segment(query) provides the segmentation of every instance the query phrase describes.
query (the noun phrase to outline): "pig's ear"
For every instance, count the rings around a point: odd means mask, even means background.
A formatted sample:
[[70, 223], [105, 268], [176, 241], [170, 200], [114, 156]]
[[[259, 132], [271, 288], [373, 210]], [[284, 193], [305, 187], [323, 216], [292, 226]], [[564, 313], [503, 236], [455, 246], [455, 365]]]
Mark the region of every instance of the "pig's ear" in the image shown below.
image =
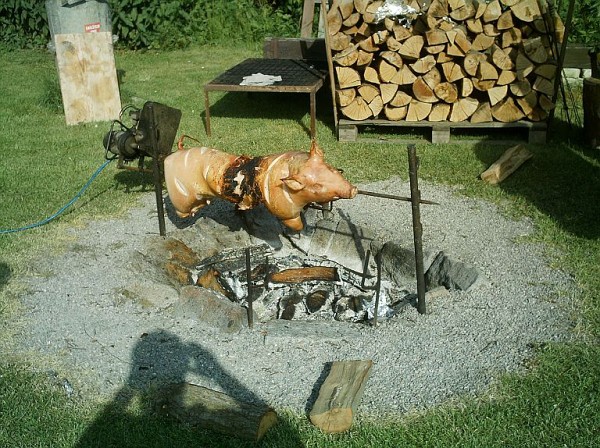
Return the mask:
[[283, 178], [281, 179], [284, 184], [291, 190], [294, 191], [298, 191], [303, 190], [305, 186], [297, 177], [293, 176], [288, 176], [290, 177]]
[[324, 154], [322, 150], [317, 143], [316, 140], [312, 140], [311, 145], [309, 156], [311, 158], [323, 159], [324, 158]]

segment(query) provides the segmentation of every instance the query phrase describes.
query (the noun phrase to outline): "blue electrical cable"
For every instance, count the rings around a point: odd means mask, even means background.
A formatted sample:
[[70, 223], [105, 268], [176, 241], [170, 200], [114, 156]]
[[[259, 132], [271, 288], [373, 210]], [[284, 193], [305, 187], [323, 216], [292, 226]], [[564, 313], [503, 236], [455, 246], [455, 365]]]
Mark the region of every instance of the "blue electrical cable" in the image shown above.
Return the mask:
[[60, 215], [66, 210], [78, 199], [79, 199], [95, 179], [113, 159], [109, 159], [104, 162], [96, 171], [91, 177], [88, 181], [81, 189], [74, 198], [65, 205], [51, 216], [39, 222], [22, 227], [14, 229], [0, 229], [0, 235], [5, 234], [15, 233], [31, 229], [42, 226], [48, 223], [56, 218]]

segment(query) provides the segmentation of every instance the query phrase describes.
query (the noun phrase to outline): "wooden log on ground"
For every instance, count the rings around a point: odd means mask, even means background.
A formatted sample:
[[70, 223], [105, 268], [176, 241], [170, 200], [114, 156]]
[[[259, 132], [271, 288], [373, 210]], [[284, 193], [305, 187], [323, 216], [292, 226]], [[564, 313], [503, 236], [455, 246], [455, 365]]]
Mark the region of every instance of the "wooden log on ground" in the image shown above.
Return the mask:
[[366, 361], [337, 361], [332, 363], [330, 372], [319, 390], [319, 395], [310, 412], [309, 417], [311, 422], [323, 431], [329, 433], [338, 433], [346, 431], [351, 427], [367, 381], [373, 363], [370, 359]]
[[498, 184], [504, 180], [521, 166], [525, 162], [530, 159], [533, 155], [524, 145], [517, 145], [505, 151], [502, 156], [480, 175], [481, 179], [490, 184]]
[[589, 78], [585, 78], [583, 82], [583, 109], [584, 114], [583, 118], [584, 134], [588, 144], [592, 148], [600, 148], [600, 80], [595, 78]]
[[258, 441], [277, 421], [277, 415], [274, 410], [265, 405], [259, 405], [241, 402], [226, 394], [188, 383], [168, 385], [160, 389], [158, 394], [157, 407], [158, 412], [187, 424], [211, 430], [234, 437]]

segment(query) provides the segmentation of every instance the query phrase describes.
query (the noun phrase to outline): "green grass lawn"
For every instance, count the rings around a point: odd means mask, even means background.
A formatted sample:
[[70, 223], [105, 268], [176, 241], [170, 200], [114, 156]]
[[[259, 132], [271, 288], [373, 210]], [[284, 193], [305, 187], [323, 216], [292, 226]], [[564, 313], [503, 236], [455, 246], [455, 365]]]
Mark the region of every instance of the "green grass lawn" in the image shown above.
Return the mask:
[[[503, 153], [507, 145], [418, 144], [421, 177], [426, 181], [462, 187], [460, 193], [495, 202], [509, 216], [530, 218], [538, 228], [531, 240], [545, 244], [553, 264], [572, 274], [577, 285], [577, 308], [573, 310], [577, 342], [541, 346], [527, 374], [506, 376], [480, 398], [462, 398], [424, 413], [406, 416], [391, 416], [383, 421], [362, 420], [349, 433], [337, 436], [324, 435], [310, 425], [305, 417], [281, 412], [281, 422], [257, 445], [277, 447], [287, 446], [394, 447], [404, 446], [517, 447], [591, 447], [600, 444], [600, 210], [600, 153], [581, 146], [580, 129], [571, 129], [559, 119], [552, 128], [550, 143], [529, 147], [535, 157], [499, 186], [487, 186], [476, 177]], [[69, 238], [65, 230], [93, 219], [122, 214], [142, 193], [153, 189], [150, 177], [119, 170], [111, 163], [73, 206], [50, 225], [0, 238], [0, 447], [254, 446], [246, 443], [158, 419], [139, 403], [123, 408], [114, 403], [84, 402], [66, 395], [34, 360], [25, 360], [10, 351], [11, 335], [19, 321], [20, 276], [27, 272], [32, 257], [62, 250]], [[37, 50], [0, 53], [0, 229], [11, 229], [34, 223], [54, 213], [77, 193], [103, 161], [102, 138], [109, 128], [109, 122], [66, 127], [62, 112], [54, 56]], [[257, 47], [236, 46], [224, 47], [208, 46], [171, 52], [118, 52], [115, 56], [121, 80], [122, 103], [140, 107], [148, 99], [181, 109], [183, 115], [178, 134], [189, 134], [205, 144], [236, 153], [257, 155], [309, 147], [308, 95], [211, 94], [212, 137], [207, 139], [203, 123], [203, 84], [244, 58], [259, 55]], [[317, 136], [329, 163], [344, 170], [346, 176], [355, 183], [407, 176], [406, 146], [397, 144], [339, 143], [335, 138], [330, 99], [324, 91], [318, 98]]]

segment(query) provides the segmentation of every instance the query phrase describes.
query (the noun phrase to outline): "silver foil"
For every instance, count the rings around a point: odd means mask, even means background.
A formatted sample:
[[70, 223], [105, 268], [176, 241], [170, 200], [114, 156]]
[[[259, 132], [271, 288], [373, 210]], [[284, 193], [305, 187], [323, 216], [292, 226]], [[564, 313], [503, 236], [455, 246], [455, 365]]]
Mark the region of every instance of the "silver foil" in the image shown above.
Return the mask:
[[375, 22], [378, 23], [389, 17], [396, 17], [408, 19], [407, 15], [408, 16], [410, 15], [414, 16], [419, 12], [414, 8], [406, 4], [404, 0], [386, 0], [377, 10], [375, 14]]

